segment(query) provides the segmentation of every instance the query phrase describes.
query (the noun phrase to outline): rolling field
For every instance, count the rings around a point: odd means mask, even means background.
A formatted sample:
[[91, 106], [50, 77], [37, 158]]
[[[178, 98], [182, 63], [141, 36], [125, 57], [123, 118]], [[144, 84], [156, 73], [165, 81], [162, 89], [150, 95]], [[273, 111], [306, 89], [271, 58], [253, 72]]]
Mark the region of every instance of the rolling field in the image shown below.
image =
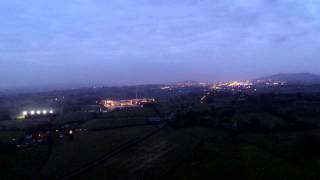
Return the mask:
[[203, 141], [186, 130], [176, 130], [168, 127], [157, 134], [138, 145], [133, 147], [113, 158], [109, 161], [84, 174], [76, 179], [85, 179], [99, 177], [99, 179], [156, 179], [164, 176], [173, 169], [180, 165]]
[[41, 168], [47, 154], [47, 147], [45, 146], [39, 146], [37, 147], [21, 150], [8, 154], [1, 154], [0, 157], [0, 179], [7, 180], [32, 180], [41, 179], [39, 172]]
[[141, 127], [127, 128], [105, 131], [94, 132], [88, 131], [83, 132], [75, 135], [73, 140], [71, 140], [68, 142], [56, 143], [53, 147], [52, 154], [48, 162], [44, 167], [42, 173], [49, 177], [53, 177], [56, 178], [66, 174], [76, 169], [81, 167], [87, 163], [99, 158], [106, 153], [116, 148], [122, 144], [132, 139], [152, 131], [155, 127], [150, 126], [148, 127]]
[[[179, 180], [198, 179], [212, 179], [225, 180], [242, 179], [251, 180], [260, 179], [264, 180], [275, 179], [273, 180], [291, 179], [295, 180], [306, 179], [314, 180], [319, 179], [320, 175], [315, 169], [310, 168], [311, 160], [301, 163], [288, 159], [289, 154], [295, 153], [297, 141], [305, 134], [296, 132], [286, 134], [282, 133], [269, 135], [259, 134], [248, 134], [246, 133], [235, 136], [231, 133], [227, 131], [205, 128], [195, 128], [175, 129], [168, 128], [144, 142], [120, 154], [109, 161], [74, 179], [86, 179], [90, 178], [109, 179], [175, 179]], [[237, 138], [237, 144], [231, 138]], [[313, 132], [317, 135], [317, 130]]]

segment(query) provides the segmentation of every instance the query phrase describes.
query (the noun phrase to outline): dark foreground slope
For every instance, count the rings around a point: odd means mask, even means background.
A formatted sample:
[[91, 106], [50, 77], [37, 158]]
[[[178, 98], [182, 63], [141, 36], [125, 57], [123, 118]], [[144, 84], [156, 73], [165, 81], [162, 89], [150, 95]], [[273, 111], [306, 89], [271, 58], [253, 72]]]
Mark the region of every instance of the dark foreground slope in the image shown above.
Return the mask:
[[[58, 134], [50, 141], [30, 147], [7, 152], [0, 152], [0, 163], [1, 179], [30, 179], [34, 180], [41, 179], [105, 179], [121, 180], [126, 179], [151, 179], [160, 180], [173, 179], [182, 180], [205, 179], [232, 180], [236, 179], [253, 180], [276, 180], [291, 179], [295, 180], [306, 179], [315, 180], [320, 179], [320, 93], [263, 93], [247, 94], [242, 91], [226, 91], [212, 91], [203, 102], [199, 102], [204, 93], [196, 93], [180, 95], [164, 99], [153, 106], [139, 109], [129, 109], [100, 114], [86, 115], [82, 112], [63, 114], [48, 126], [54, 129], [60, 127], [73, 128], [73, 134], [63, 137]], [[10, 144], [11, 140], [24, 134], [23, 130], [8, 130], [0, 132], [1, 145]], [[154, 122], [149, 119], [157, 119], [162, 122]], [[77, 171], [89, 166], [91, 167], [83, 171]], [[100, 159], [111, 153], [108, 158]], [[77, 114], [84, 118], [78, 118]]]

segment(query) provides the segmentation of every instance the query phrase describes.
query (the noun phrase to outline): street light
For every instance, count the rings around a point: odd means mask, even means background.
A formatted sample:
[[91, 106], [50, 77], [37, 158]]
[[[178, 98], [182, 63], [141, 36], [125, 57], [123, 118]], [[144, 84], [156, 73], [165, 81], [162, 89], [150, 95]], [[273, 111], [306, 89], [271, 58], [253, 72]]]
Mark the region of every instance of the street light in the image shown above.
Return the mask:
[[25, 110], [22, 114], [24, 115], [22, 116], [27, 116], [28, 114], [27, 110], [26, 112]]

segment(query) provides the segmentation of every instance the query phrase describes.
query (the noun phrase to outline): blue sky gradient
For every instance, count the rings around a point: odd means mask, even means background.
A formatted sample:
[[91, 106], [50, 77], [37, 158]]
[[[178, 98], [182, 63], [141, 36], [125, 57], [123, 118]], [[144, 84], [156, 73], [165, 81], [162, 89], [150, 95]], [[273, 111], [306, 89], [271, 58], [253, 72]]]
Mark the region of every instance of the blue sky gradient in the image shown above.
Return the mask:
[[0, 75], [0, 88], [31, 86], [37, 86], [49, 84], [66, 84], [71, 83], [116, 85], [167, 82], [186, 80], [197, 80], [220, 81], [234, 79], [248, 79], [275, 73], [308, 72], [320, 74], [320, 1], [316, 0], [172, 0], [58, 0], [51, 1], [40, 0], [0, 0]]

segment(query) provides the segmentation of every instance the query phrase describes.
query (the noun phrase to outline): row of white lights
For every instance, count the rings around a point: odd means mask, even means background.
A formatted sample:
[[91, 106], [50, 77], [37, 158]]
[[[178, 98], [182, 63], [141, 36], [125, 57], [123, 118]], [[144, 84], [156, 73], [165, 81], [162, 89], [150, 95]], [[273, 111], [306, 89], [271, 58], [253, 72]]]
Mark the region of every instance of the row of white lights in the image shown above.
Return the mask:
[[43, 111], [39, 110], [35, 111], [36, 110], [30, 110], [32, 111], [27, 112], [29, 111], [23, 111], [23, 113], [21, 113], [25, 116], [30, 115], [41, 115], [42, 114], [43, 115], [52, 114], [55, 112], [52, 110], [41, 110]]

